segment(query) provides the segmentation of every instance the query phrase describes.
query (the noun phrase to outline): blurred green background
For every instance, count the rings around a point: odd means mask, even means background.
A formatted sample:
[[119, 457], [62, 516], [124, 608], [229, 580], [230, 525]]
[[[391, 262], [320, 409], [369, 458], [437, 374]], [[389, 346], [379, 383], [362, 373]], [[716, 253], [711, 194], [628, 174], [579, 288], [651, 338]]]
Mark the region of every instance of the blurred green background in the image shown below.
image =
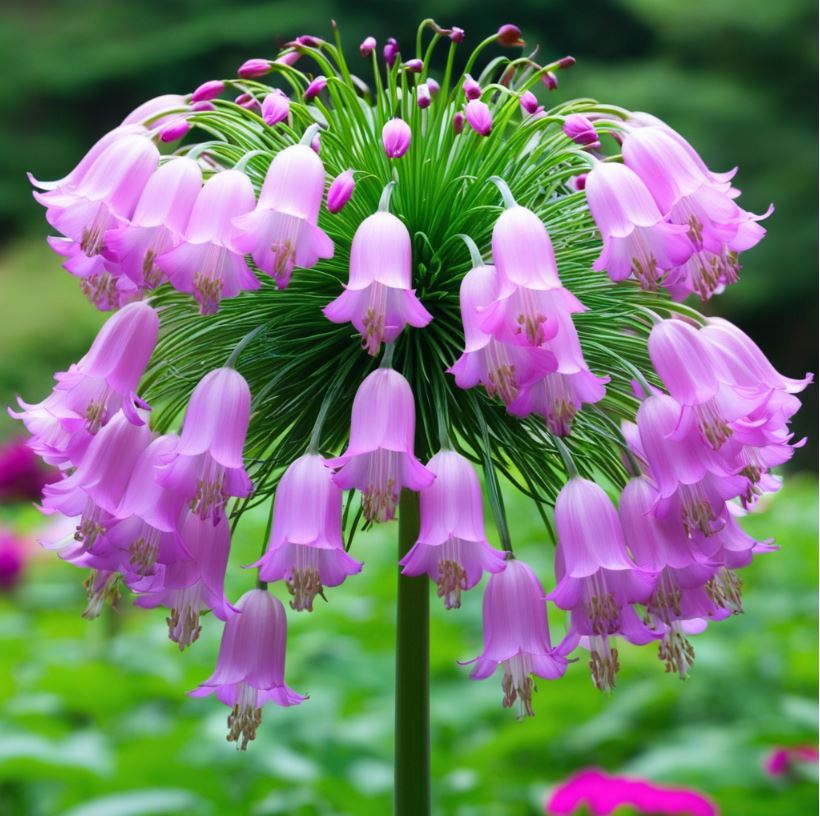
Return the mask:
[[[67, 172], [95, 139], [146, 98], [165, 92], [187, 92], [206, 79], [232, 74], [244, 58], [270, 55], [276, 46], [301, 33], [329, 34], [328, 20], [337, 19], [354, 63], [361, 38], [396, 36], [409, 53], [418, 20], [427, 15], [467, 30], [465, 49], [504, 22], [516, 22], [545, 59], [572, 53], [579, 65], [562, 75], [554, 99], [588, 95], [661, 116], [696, 145], [713, 169], [738, 166], [743, 206], [758, 212], [775, 202], [765, 242], [745, 255], [742, 282], [709, 305], [753, 335], [781, 370], [795, 376], [816, 368], [817, 163], [817, 8], [808, 0], [589, 0], [583, 3], [548, 0], [405, 2], [264, 2], [217, 0], [3, 0], [0, 17], [0, 404], [20, 393], [32, 401], [46, 394], [51, 374], [81, 355], [101, 320], [44, 243], [48, 230], [23, 173], [51, 179]], [[266, 712], [258, 743], [242, 756], [224, 742], [222, 706], [181, 695], [210, 672], [219, 630], [208, 620], [200, 643], [180, 657], [166, 640], [162, 615], [124, 610], [89, 624], [81, 620], [79, 573], [51, 558], [37, 560], [17, 593], [0, 604], [0, 816], [126, 816], [130, 814], [386, 814], [391, 776], [393, 585], [391, 530], [363, 537], [358, 552], [369, 568], [311, 616], [293, 616], [290, 683], [312, 699], [297, 709]], [[620, 687], [610, 699], [597, 694], [579, 664], [558, 684], [541, 683], [534, 720], [521, 724], [501, 709], [497, 682], [471, 683], [453, 661], [474, 656], [480, 645], [480, 596], [474, 592], [461, 612], [433, 615], [433, 703], [437, 813], [458, 816], [518, 816], [538, 812], [546, 789], [585, 764], [697, 786], [716, 798], [729, 816], [815, 813], [817, 788], [810, 782], [772, 783], [762, 772], [762, 757], [774, 744], [816, 743], [816, 522], [816, 436], [795, 458], [787, 488], [748, 527], [761, 535], [776, 535], [783, 549], [746, 570], [747, 612], [698, 637], [695, 676], [685, 684], [664, 675], [651, 649], [627, 651]], [[514, 503], [515, 537], [543, 575], [549, 554], [533, 511]], [[239, 536], [233, 563], [247, 563], [262, 529], [257, 518]], [[809, 389], [795, 427], [802, 436], [816, 428], [816, 388]], [[6, 509], [0, 521], [33, 532], [37, 514]], [[248, 577], [233, 569], [234, 589], [241, 591]], [[16, 430], [3, 415], [0, 440]]]

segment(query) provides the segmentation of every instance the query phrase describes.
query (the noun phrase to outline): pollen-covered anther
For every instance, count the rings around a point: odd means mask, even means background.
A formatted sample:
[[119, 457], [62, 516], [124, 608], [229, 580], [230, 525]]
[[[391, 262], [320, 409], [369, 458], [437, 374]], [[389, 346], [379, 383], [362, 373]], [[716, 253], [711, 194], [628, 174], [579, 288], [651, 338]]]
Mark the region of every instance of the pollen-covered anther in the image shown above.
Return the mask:
[[365, 336], [362, 341], [362, 347], [368, 350], [370, 354], [375, 355], [378, 351], [384, 337], [384, 314], [377, 312], [373, 306], [370, 306], [361, 322], [365, 330]]
[[524, 677], [516, 684], [512, 674], [509, 670], [505, 673], [502, 683], [502, 687], [504, 694], [502, 704], [504, 708], [511, 708], [518, 700], [519, 708], [519, 720], [526, 716], [534, 716], [534, 711], [532, 705], [532, 696], [534, 689], [534, 685], [532, 677], [528, 675]]
[[115, 573], [105, 574], [99, 571], [93, 571], [83, 583], [88, 601], [87, 607], [82, 614], [83, 619], [91, 620], [98, 617], [104, 605], [108, 604], [113, 608], [117, 608], [121, 597], [119, 576]]
[[657, 260], [651, 255], [642, 260], [636, 256], [632, 258], [632, 266], [631, 270], [641, 287], [645, 291], [656, 291], [660, 281]]
[[204, 271], [199, 271], [194, 275], [193, 286], [195, 292], [198, 293], [200, 302], [205, 306], [211, 307], [220, 302], [223, 286], [223, 282], [221, 276], [212, 275]]
[[689, 670], [694, 662], [695, 652], [693, 647], [680, 628], [680, 623], [676, 621], [674, 625], [665, 633], [659, 645], [658, 654], [659, 659], [664, 663], [666, 673], [676, 671], [682, 679], [686, 679]]
[[743, 613], [742, 594], [742, 582], [735, 572], [724, 567], [706, 584], [706, 590], [709, 597], [717, 606], [729, 610], [734, 614], [739, 614]]
[[511, 364], [499, 364], [497, 367], [489, 369], [488, 374], [489, 383], [486, 386], [487, 395], [494, 396], [498, 395], [505, 403], [510, 403], [517, 397], [519, 390], [515, 377], [515, 366]]
[[394, 478], [388, 478], [383, 490], [374, 485], [368, 485], [363, 492], [362, 508], [366, 520], [381, 522], [393, 520], [400, 496], [395, 489], [395, 482]]
[[325, 598], [318, 568], [293, 569], [290, 579], [286, 581], [287, 590], [293, 597], [290, 603], [291, 608], [297, 611], [312, 611], [314, 598], [318, 595]]
[[594, 685], [601, 691], [610, 691], [614, 689], [616, 685], [616, 677], [620, 667], [617, 648], [611, 647], [608, 652], [601, 653], [594, 649], [590, 652], [589, 667]]
[[618, 630], [620, 626], [620, 610], [612, 594], [608, 593], [599, 596], [593, 596], [588, 603], [588, 614], [592, 625], [592, 629], [595, 634], [604, 636]]
[[198, 639], [201, 629], [199, 622], [199, 611], [190, 606], [180, 609], [174, 608], [166, 619], [169, 631], [169, 638], [178, 644], [180, 651], [184, 650]]
[[75, 541], [79, 543], [87, 550], [91, 548], [100, 536], [105, 533], [106, 528], [95, 515], [83, 517], [77, 527], [74, 536]]
[[443, 598], [446, 609], [456, 609], [461, 607], [461, 595], [463, 590], [467, 589], [467, 573], [459, 562], [443, 558], [438, 565], [437, 596]]
[[289, 267], [295, 255], [295, 247], [291, 240], [288, 239], [283, 241], [276, 241], [271, 244], [271, 251], [274, 256], [274, 277], [281, 280], [287, 276]]
[[230, 742], [235, 742], [237, 750], [245, 751], [249, 742], [255, 739], [257, 730], [261, 723], [262, 717], [261, 708], [256, 708], [249, 705], [243, 705], [235, 704], [227, 719], [229, 731], [226, 739]]
[[548, 320], [543, 313], [527, 314], [521, 313], [517, 317], [517, 326], [516, 333], [525, 335], [529, 343], [534, 346], [541, 346], [545, 341], [544, 323]]
[[158, 540], [143, 536], [131, 543], [129, 547], [129, 562], [135, 569], [138, 574], [143, 576], [148, 575], [153, 573], [155, 567], [158, 554]]
[[191, 503], [191, 510], [199, 514], [204, 519], [210, 513], [213, 508], [222, 508], [227, 500], [228, 496], [224, 489], [224, 473], [221, 472], [216, 474], [213, 479], [205, 480], [198, 480], [195, 495]]

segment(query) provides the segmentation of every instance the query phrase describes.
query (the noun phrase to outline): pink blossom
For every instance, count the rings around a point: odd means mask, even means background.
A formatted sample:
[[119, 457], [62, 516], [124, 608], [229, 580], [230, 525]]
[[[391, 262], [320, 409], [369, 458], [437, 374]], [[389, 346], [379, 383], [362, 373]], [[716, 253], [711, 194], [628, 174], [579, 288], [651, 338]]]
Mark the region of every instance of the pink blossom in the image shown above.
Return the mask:
[[564, 118], [563, 131], [565, 135], [579, 145], [590, 148], [598, 148], [600, 145], [597, 132], [592, 122], [585, 116], [581, 114], [570, 114]]
[[537, 98], [531, 91], [525, 91], [520, 98], [520, 105], [525, 112], [532, 115], [543, 109], [543, 106], [539, 105]]
[[286, 94], [277, 89], [265, 96], [261, 106], [261, 115], [266, 124], [272, 127], [279, 123], [288, 119], [290, 110], [290, 101]]
[[816, 767], [820, 755], [816, 746], [806, 745], [789, 747], [778, 747], [772, 750], [766, 758], [765, 767], [766, 772], [769, 776], [776, 777], [786, 776], [794, 767], [796, 762], [808, 764]]
[[341, 211], [350, 199], [354, 191], [355, 184], [353, 170], [349, 169], [339, 174], [333, 181], [330, 186], [327, 193], [327, 208], [330, 213], [335, 214]]
[[177, 290], [192, 294], [199, 304], [202, 315], [217, 312], [221, 298], [233, 297], [243, 290], [256, 290], [260, 284], [234, 243], [235, 227], [231, 224], [233, 219], [252, 210], [255, 200], [251, 182], [245, 174], [236, 170], [225, 170], [217, 173], [207, 180], [197, 196], [181, 243], [156, 259], [155, 264]]
[[524, 42], [521, 38], [521, 29], [512, 24], [504, 24], [498, 29], [496, 37], [499, 44], [509, 47], [518, 46], [523, 46]]
[[398, 44], [395, 38], [389, 37], [383, 49], [383, 57], [389, 69], [393, 67], [400, 52]]
[[484, 527], [481, 486], [471, 463], [455, 451], [442, 450], [431, 458], [427, 465], [428, 470], [436, 476], [435, 482], [420, 492], [420, 531], [418, 540], [400, 562], [403, 574], [415, 576], [427, 573], [437, 584], [437, 592], [448, 609], [461, 607], [461, 592], [469, 590], [479, 582], [484, 572], [497, 573], [505, 567], [505, 555], [488, 544]]
[[327, 78], [321, 75], [319, 75], [310, 82], [303, 95], [304, 101], [309, 102], [316, 98], [327, 87]]
[[541, 78], [542, 84], [550, 91], [556, 90], [558, 86], [558, 80], [556, 75], [552, 72], [548, 70]]
[[390, 368], [380, 368], [370, 374], [360, 385], [353, 402], [349, 445], [343, 455], [328, 461], [328, 466], [339, 469], [333, 480], [342, 489], [359, 489], [363, 494], [363, 512], [368, 521], [382, 521], [393, 520], [402, 488], [418, 491], [429, 486], [436, 476], [421, 464], [414, 455], [415, 428], [415, 403], [410, 385], [402, 375]]
[[420, 59], [411, 59], [402, 64], [402, 68], [407, 71], [411, 73], [420, 73], [423, 69], [424, 62]]
[[468, 73], [463, 80], [462, 89], [468, 101], [479, 99], [481, 96], [481, 88], [478, 82], [471, 76]]
[[377, 46], [376, 38], [369, 36], [362, 41], [359, 48], [360, 53], [363, 58], [370, 56], [375, 50]]
[[191, 693], [195, 698], [215, 694], [220, 701], [232, 709], [228, 719], [228, 740], [236, 743], [238, 749], [245, 750], [249, 741], [254, 739], [261, 720], [261, 708], [269, 700], [283, 707], [299, 704], [308, 698], [296, 693], [285, 684], [284, 672], [287, 631], [286, 613], [281, 602], [264, 589], [254, 589], [245, 593], [236, 603], [237, 614], [230, 617], [225, 624], [215, 672]]
[[290, 604], [293, 609], [312, 611], [315, 595], [324, 596], [324, 586], [338, 586], [349, 576], [361, 571], [363, 565], [349, 556], [345, 550], [342, 532], [342, 491], [335, 483], [331, 472], [320, 455], [308, 453], [293, 462], [280, 479], [275, 495], [272, 530], [266, 553], [251, 566], [258, 568], [260, 580], [267, 581], [285, 580], [292, 599]]
[[412, 251], [410, 235], [405, 225], [394, 215], [380, 211], [366, 218], [357, 229], [351, 246], [349, 279], [344, 292], [323, 309], [325, 316], [334, 323], [351, 322], [362, 336], [363, 346], [372, 355], [376, 355], [383, 341], [392, 343], [408, 323], [418, 329], [428, 324], [433, 318], [417, 298], [412, 287]]
[[407, 123], [397, 117], [389, 120], [384, 126], [382, 132], [382, 140], [386, 155], [390, 158], [401, 158], [407, 151], [410, 145], [412, 135], [410, 127]]
[[191, 101], [194, 103], [209, 101], [218, 98], [226, 88], [225, 83], [220, 80], [210, 80], [198, 86], [191, 95]]
[[476, 665], [471, 674], [472, 679], [485, 679], [493, 674], [501, 664], [504, 674], [502, 682], [504, 707], [511, 707], [518, 700], [519, 717], [533, 716], [532, 695], [535, 688], [531, 674], [549, 680], [561, 677], [567, 671], [566, 644], [552, 648], [544, 593], [541, 583], [528, 565], [516, 558], [506, 562], [505, 569], [490, 576], [483, 598], [484, 650], [474, 661]]
[[325, 183], [324, 167], [321, 160], [307, 145], [297, 144], [284, 149], [276, 155], [267, 172], [256, 209], [233, 220], [238, 232], [234, 243], [240, 251], [250, 253], [259, 268], [274, 278], [279, 288], [287, 288], [294, 267], [311, 268], [322, 258], [333, 257], [333, 242], [317, 224]]
[[416, 91], [416, 99], [418, 107], [422, 109], [426, 109], [430, 106], [432, 99], [430, 88], [427, 82], [418, 84]]
[[237, 70], [237, 75], [242, 78], [257, 78], [266, 75], [272, 70], [272, 66], [270, 60], [255, 58], [246, 60]]
[[159, 138], [161, 142], [166, 143], [174, 142], [183, 138], [192, 127], [185, 117], [177, 117], [162, 127], [159, 131]]
[[465, 105], [464, 113], [468, 123], [475, 132], [482, 136], [488, 136], [492, 129], [492, 115], [488, 106], [483, 102], [478, 99], [473, 99]]
[[625, 165], [609, 162], [597, 162], [586, 178], [585, 191], [589, 208], [604, 241], [603, 251], [593, 265], [594, 270], [606, 270], [613, 281], [622, 281], [632, 276], [646, 289], [656, 289], [666, 275], [687, 261], [693, 252], [693, 247], [687, 236], [688, 227], [667, 223], [649, 192], [639, 177]]
[[426, 84], [429, 90], [431, 97], [435, 97], [440, 91], [440, 86], [438, 82], [432, 77], [428, 77], [426, 80]]

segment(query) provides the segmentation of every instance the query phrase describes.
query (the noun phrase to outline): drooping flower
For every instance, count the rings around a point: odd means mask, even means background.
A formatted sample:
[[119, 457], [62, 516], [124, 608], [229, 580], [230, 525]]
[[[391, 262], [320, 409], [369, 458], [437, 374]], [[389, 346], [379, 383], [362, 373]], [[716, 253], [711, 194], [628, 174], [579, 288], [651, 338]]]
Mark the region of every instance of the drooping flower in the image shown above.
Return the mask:
[[409, 125], [401, 119], [397, 118], [392, 118], [384, 126], [382, 132], [382, 140], [385, 152], [388, 158], [401, 158], [407, 151], [410, 145], [412, 135], [411, 130]]
[[245, 593], [236, 603], [237, 614], [231, 616], [225, 624], [215, 672], [189, 694], [194, 697], [203, 697], [214, 693], [220, 701], [232, 709], [228, 719], [228, 740], [236, 743], [238, 750], [246, 750], [248, 742], [254, 740], [262, 715], [262, 706], [269, 700], [283, 707], [301, 703], [307, 698], [296, 693], [284, 683], [284, 670], [287, 633], [287, 623], [285, 611], [281, 602], [264, 589], [254, 589]]
[[258, 58], [253, 58], [245, 61], [237, 70], [237, 75], [242, 78], [257, 78], [268, 74], [272, 69], [272, 64], [269, 60]]
[[276, 490], [273, 512], [273, 524], [266, 553], [251, 566], [259, 569], [260, 580], [267, 581], [285, 580], [292, 599], [290, 603], [293, 609], [312, 611], [315, 595], [323, 595], [324, 586], [338, 586], [349, 576], [361, 571], [362, 565], [349, 556], [345, 550], [342, 532], [342, 491], [334, 482], [332, 473], [320, 455], [308, 453], [293, 462], [282, 476]]
[[688, 227], [667, 223], [643, 182], [633, 171], [623, 165], [609, 162], [596, 162], [586, 179], [585, 192], [589, 208], [604, 241], [603, 251], [593, 265], [595, 271], [606, 270], [612, 280], [621, 281], [633, 276], [646, 289], [655, 290], [666, 275], [687, 261], [694, 249], [688, 237]]
[[643, 602], [650, 596], [655, 584], [654, 576], [639, 569], [629, 557], [617, 513], [606, 493], [595, 483], [579, 477], [572, 477], [558, 494], [555, 506], [555, 521], [558, 540], [555, 569], [557, 585], [548, 596], [560, 608], [571, 612], [571, 633], [584, 640], [590, 651], [590, 668], [593, 681], [600, 690], [607, 691], [614, 688], [619, 667], [618, 652], [609, 639], [615, 636], [623, 636], [630, 642], [641, 646], [658, 637], [641, 623], [631, 604]]
[[210, 101], [219, 97], [225, 89], [225, 83], [220, 80], [210, 80], [199, 85], [194, 91], [191, 96], [191, 102], [196, 103]]
[[484, 527], [481, 487], [473, 467], [467, 459], [453, 450], [443, 450], [432, 456], [426, 467], [437, 479], [420, 493], [420, 530], [418, 540], [400, 562], [404, 575], [415, 576], [427, 573], [437, 585], [437, 592], [448, 609], [461, 607], [461, 592], [469, 590], [479, 582], [484, 572], [497, 573], [505, 567], [505, 555], [488, 544]]
[[242, 454], [250, 413], [250, 391], [244, 378], [232, 368], [223, 367], [212, 371], [205, 375], [193, 391], [187, 407], [179, 442], [174, 451], [174, 459], [158, 468], [158, 483], [172, 492], [180, 493], [190, 502], [192, 510], [203, 519], [211, 517], [215, 523], [223, 516], [225, 505], [229, 497], [245, 497], [252, 491], [252, 485], [244, 468]]
[[510, 707], [518, 701], [519, 716], [533, 716], [532, 695], [535, 689], [532, 675], [547, 679], [557, 679], [563, 675], [567, 666], [567, 646], [564, 642], [556, 648], [552, 646], [548, 622], [545, 596], [541, 583], [531, 568], [521, 560], [511, 559], [503, 570], [490, 576], [483, 598], [484, 650], [474, 661], [476, 665], [471, 674], [472, 679], [485, 679], [493, 674], [499, 665], [503, 666], [504, 674], [502, 682], [504, 707]]
[[154, 290], [162, 281], [163, 275], [156, 263], [157, 258], [180, 243], [198, 194], [202, 186], [202, 174], [196, 161], [185, 157], [179, 157], [162, 164], [148, 180], [127, 226], [107, 231], [105, 235], [106, 254], [137, 287]]
[[359, 489], [363, 495], [363, 510], [365, 518], [370, 521], [392, 521], [402, 488], [418, 491], [430, 485], [436, 476], [417, 460], [414, 454], [415, 428], [415, 407], [413, 394], [409, 384], [403, 376], [391, 368], [380, 368], [370, 374], [360, 385], [353, 402], [349, 445], [341, 456], [328, 461], [328, 466], [339, 469], [333, 479], [341, 489]]
[[466, 120], [473, 130], [481, 136], [488, 136], [492, 129], [493, 120], [491, 111], [485, 103], [478, 99], [473, 99], [465, 105], [464, 112]]
[[563, 131], [567, 137], [571, 139], [578, 145], [588, 148], [598, 148], [600, 145], [598, 134], [593, 124], [585, 115], [575, 113], [565, 117], [563, 125]]
[[277, 89], [265, 96], [261, 105], [261, 115], [266, 124], [272, 127], [279, 123], [288, 119], [290, 111], [290, 101], [285, 93]]
[[316, 98], [327, 86], [327, 78], [321, 75], [319, 75], [312, 80], [309, 84], [303, 95], [304, 101], [309, 102]]
[[520, 105], [525, 112], [531, 115], [536, 113], [540, 110], [543, 110], [543, 107], [539, 105], [537, 98], [531, 91], [525, 91], [520, 98]]
[[335, 214], [341, 211], [350, 199], [354, 191], [355, 184], [353, 170], [349, 169], [339, 174], [333, 181], [330, 186], [327, 193], [327, 208], [330, 213]]
[[135, 109], [123, 119], [122, 125], [130, 125], [135, 124], [155, 132], [160, 129], [179, 114], [181, 110], [187, 108], [185, 97], [178, 94], [163, 94], [146, 101]]
[[392, 68], [394, 65], [400, 52], [398, 44], [395, 38], [389, 37], [383, 49], [383, 57], [388, 68]]
[[226, 170], [217, 173], [207, 180], [197, 196], [181, 244], [157, 257], [154, 263], [167, 277], [175, 289], [192, 294], [199, 304], [201, 314], [212, 314], [218, 310], [221, 299], [236, 296], [241, 290], [256, 290], [260, 284], [234, 243], [235, 231], [232, 219], [253, 209], [255, 199], [251, 182], [245, 174], [236, 170]]
[[325, 316], [334, 323], [351, 322], [362, 337], [362, 344], [372, 356], [377, 354], [383, 342], [392, 343], [407, 324], [419, 328], [428, 325], [433, 316], [423, 307], [412, 288], [412, 250], [410, 234], [403, 222], [389, 212], [379, 211], [365, 219], [356, 230], [351, 246], [349, 279], [344, 292], [323, 309]]
[[362, 41], [359, 48], [360, 54], [363, 58], [371, 55], [375, 50], [377, 46], [376, 38], [369, 36]]
[[234, 244], [243, 252], [250, 253], [259, 268], [273, 277], [279, 288], [287, 288], [294, 265], [310, 269], [321, 258], [333, 257], [333, 241], [316, 225], [324, 191], [325, 175], [322, 161], [309, 146], [297, 143], [277, 153], [269, 168], [254, 212], [233, 219], [238, 231]]
[[523, 46], [524, 43], [521, 37], [521, 32], [520, 28], [512, 24], [504, 24], [498, 29], [496, 37], [499, 44], [508, 47], [519, 46]]
[[160, 321], [154, 309], [141, 301], [124, 307], [105, 322], [85, 356], [67, 371], [55, 375], [56, 385], [50, 395], [39, 404], [28, 404], [18, 399], [21, 411], [9, 411], [11, 416], [22, 421], [32, 436], [27, 444], [48, 463], [59, 466], [78, 465], [93, 435], [120, 410], [131, 423], [142, 424], [144, 420], [137, 410], [149, 407], [136, 394], [137, 386], [155, 346]]
[[462, 84], [462, 89], [468, 101], [479, 99], [481, 96], [481, 88], [478, 82], [471, 76], [467, 73]]
[[178, 117], [165, 124], [159, 131], [159, 140], [164, 143], [169, 143], [177, 141], [183, 138], [191, 130], [191, 125], [185, 117]]

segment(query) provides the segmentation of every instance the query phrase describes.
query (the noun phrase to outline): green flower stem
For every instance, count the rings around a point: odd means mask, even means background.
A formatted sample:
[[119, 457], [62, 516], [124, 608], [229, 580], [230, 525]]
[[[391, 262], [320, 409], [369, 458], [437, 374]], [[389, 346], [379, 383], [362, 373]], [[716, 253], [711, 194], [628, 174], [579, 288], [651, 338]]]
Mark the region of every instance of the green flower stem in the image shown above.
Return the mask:
[[[395, 763], [394, 816], [429, 816], [431, 809], [429, 704], [429, 580], [426, 575], [411, 578], [398, 574], [397, 610], [395, 717]], [[416, 541], [419, 529], [419, 494], [404, 489], [401, 494], [399, 508], [399, 558], [403, 558]]]

